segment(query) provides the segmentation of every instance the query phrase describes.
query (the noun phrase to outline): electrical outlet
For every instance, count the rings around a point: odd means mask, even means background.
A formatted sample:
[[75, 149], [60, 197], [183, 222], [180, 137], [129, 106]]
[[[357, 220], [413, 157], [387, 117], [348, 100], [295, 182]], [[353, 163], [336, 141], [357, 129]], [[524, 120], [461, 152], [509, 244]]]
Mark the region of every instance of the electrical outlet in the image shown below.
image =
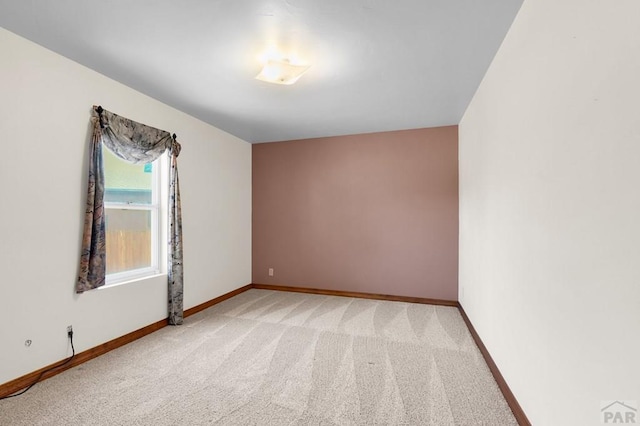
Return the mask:
[[274, 270], [273, 268], [269, 268], [268, 271], [268, 275], [272, 277], [273, 275], [274, 277]]
[[70, 324], [67, 328], [67, 333], [70, 338], [73, 332], [72, 324], [71, 326]]

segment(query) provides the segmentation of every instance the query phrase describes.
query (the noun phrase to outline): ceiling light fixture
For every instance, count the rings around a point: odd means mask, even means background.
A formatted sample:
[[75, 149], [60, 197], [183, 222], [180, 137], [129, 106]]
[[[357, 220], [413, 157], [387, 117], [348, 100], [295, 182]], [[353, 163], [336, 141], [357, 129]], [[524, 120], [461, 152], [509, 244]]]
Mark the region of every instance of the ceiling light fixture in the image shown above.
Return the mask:
[[290, 63], [289, 59], [275, 60], [272, 59], [267, 61], [259, 74], [255, 78], [259, 80], [275, 84], [290, 85], [295, 83], [310, 67], [309, 65], [297, 65]]

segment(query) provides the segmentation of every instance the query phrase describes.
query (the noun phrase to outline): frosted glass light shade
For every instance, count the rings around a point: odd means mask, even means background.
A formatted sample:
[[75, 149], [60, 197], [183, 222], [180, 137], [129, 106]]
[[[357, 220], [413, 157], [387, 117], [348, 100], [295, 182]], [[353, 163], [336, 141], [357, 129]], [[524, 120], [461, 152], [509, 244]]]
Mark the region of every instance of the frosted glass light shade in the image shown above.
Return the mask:
[[259, 74], [255, 78], [262, 81], [277, 84], [290, 85], [296, 82], [311, 66], [305, 65], [293, 65], [287, 60], [268, 60]]

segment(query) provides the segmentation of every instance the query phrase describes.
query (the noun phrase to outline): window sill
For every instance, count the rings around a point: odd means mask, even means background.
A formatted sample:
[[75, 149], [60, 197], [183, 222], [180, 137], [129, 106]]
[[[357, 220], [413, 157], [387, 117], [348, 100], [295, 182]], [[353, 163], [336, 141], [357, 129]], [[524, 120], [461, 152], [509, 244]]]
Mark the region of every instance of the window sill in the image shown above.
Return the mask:
[[168, 275], [158, 272], [154, 272], [156, 273], [151, 273], [143, 275], [137, 277], [133, 277], [123, 278], [112, 282], [108, 282], [103, 286], [98, 288], [101, 290], [105, 290], [107, 289], [140, 282], [161, 277], [165, 277]]

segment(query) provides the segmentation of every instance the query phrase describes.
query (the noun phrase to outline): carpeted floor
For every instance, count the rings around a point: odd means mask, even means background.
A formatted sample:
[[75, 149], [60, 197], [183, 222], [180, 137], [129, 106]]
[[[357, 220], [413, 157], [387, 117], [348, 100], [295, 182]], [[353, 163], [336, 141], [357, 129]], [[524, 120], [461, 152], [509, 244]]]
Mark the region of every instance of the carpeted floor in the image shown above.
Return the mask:
[[41, 383], [22, 396], [0, 402], [0, 425], [274, 425], [513, 425], [517, 424], [456, 308], [252, 289], [185, 320], [183, 327], [168, 327]]

